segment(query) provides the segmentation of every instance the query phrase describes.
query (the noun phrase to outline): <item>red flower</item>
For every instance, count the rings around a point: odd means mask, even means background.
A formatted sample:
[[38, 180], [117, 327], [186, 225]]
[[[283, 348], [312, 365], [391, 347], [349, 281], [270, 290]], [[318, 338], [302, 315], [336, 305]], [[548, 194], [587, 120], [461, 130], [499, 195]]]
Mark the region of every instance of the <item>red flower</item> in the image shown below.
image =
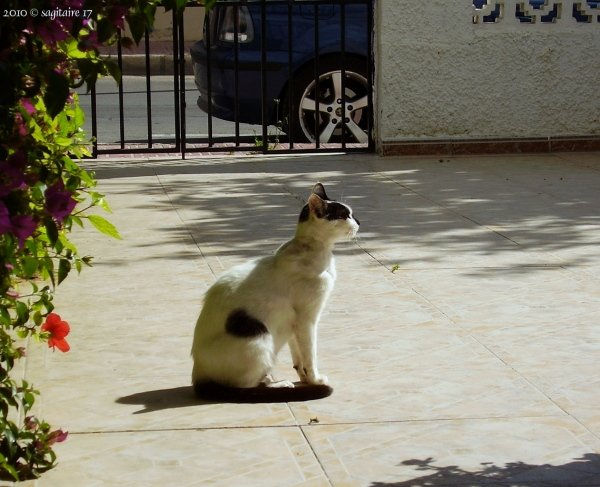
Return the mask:
[[65, 338], [69, 334], [70, 328], [67, 322], [61, 320], [61, 318], [58, 314], [50, 313], [41, 328], [42, 331], [46, 331], [50, 333], [50, 337], [48, 340], [48, 346], [53, 348], [56, 347], [62, 352], [66, 352], [70, 350], [70, 347]]

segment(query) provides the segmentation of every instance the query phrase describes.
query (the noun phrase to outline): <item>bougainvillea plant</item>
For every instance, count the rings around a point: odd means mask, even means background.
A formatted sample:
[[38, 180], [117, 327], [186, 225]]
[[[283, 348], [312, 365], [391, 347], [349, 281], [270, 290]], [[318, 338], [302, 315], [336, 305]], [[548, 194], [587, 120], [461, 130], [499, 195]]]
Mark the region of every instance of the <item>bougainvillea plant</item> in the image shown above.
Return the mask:
[[128, 26], [131, 37], [121, 36], [124, 48], [140, 40], [146, 28], [151, 29], [156, 7], [182, 10], [186, 0], [3, 0], [0, 15], [0, 479], [19, 480], [34, 478], [55, 465], [56, 456], [51, 446], [68, 438], [66, 433], [33, 416], [32, 411], [37, 393], [32, 385], [16, 376], [13, 369], [32, 343], [42, 341], [55, 350], [66, 352], [71, 348], [66, 340], [70, 327], [53, 308], [53, 290], [72, 272], [90, 264], [91, 256], [81, 256], [68, 236], [73, 229], [88, 222], [103, 233], [119, 238], [116, 228], [100, 215], [88, 211], [95, 207], [110, 211], [103, 195], [96, 191], [94, 175], [81, 167], [78, 161], [89, 154], [89, 140], [83, 132], [84, 115], [74, 89], [86, 85], [89, 90], [99, 76], [112, 75], [116, 80], [120, 75], [115, 64], [99, 56], [98, 47], [115, 42], [118, 29]]

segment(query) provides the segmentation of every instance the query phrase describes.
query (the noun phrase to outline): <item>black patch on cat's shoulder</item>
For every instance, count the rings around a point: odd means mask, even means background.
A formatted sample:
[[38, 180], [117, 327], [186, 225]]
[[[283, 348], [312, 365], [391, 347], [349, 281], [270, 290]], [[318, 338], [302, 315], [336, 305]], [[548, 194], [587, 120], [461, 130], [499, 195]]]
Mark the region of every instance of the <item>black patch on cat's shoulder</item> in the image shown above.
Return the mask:
[[307, 203], [303, 208], [300, 214], [299, 218], [299, 222], [304, 222], [308, 221], [310, 213], [309, 207]]
[[236, 309], [229, 314], [225, 324], [225, 330], [231, 335], [244, 338], [250, 338], [259, 336], [268, 333], [266, 326], [260, 321], [252, 317], [244, 309]]
[[329, 220], [336, 220], [340, 219], [344, 220], [349, 218], [350, 214], [350, 210], [344, 205], [340, 203], [334, 202], [328, 202], [326, 212], [326, 218]]

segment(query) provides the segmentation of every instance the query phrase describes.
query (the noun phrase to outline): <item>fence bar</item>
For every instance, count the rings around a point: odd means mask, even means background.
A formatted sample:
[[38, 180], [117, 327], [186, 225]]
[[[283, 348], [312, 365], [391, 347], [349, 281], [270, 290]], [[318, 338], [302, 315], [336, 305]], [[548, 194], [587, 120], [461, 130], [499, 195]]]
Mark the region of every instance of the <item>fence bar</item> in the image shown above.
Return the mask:
[[315, 60], [314, 65], [315, 87], [315, 120], [314, 122], [315, 146], [319, 150], [320, 144], [319, 122], [320, 118], [319, 81], [319, 5], [315, 3], [314, 8], [314, 50]]
[[179, 78], [179, 60], [178, 21], [176, 9], [173, 9], [172, 14], [172, 24], [173, 46], [173, 82], [174, 104], [175, 140], [176, 146], [176, 151], [180, 153], [181, 145], [181, 134], [180, 127], [181, 129], [180, 111]]
[[346, 67], [345, 63], [346, 61], [345, 57], [346, 51], [346, 9], [344, 0], [341, 0], [340, 9], [341, 50], [341, 95], [342, 105], [341, 128], [341, 139], [342, 149], [346, 149], [345, 131], [346, 133], [346, 92], [345, 88], [346, 78]]
[[[294, 109], [293, 80], [293, 29], [292, 12], [293, 0], [289, 0], [288, 5], [288, 115], [287, 129], [288, 133], [289, 149], [292, 150], [294, 146], [295, 120], [293, 114]], [[299, 111], [298, 107], [296, 110]]]
[[268, 121], [267, 104], [266, 64], [267, 62], [266, 50], [267, 46], [266, 39], [267, 32], [266, 25], [266, 0], [262, 0], [261, 5], [261, 87], [262, 109], [262, 148], [265, 155], [268, 151], [268, 134], [267, 125]]
[[120, 138], [120, 144], [122, 150], [125, 146], [124, 139], [124, 113], [123, 90], [123, 79], [122, 75], [123, 71], [122, 55], [121, 34], [120, 28], [117, 32], [117, 36], [118, 40], [117, 45], [118, 67], [121, 74], [118, 84], [119, 116]]
[[234, 82], [235, 86], [234, 101], [234, 113], [236, 146], [240, 146], [239, 136], [240, 138], [239, 107], [239, 6], [234, 6], [234, 43]]
[[366, 6], [367, 8], [367, 76], [368, 116], [368, 148], [372, 151], [375, 147], [373, 135], [374, 118], [373, 101], [373, 62], [374, 58], [373, 53], [373, 45], [372, 38], [374, 29], [373, 20], [373, 0], [369, 0]]
[[145, 52], [146, 74], [146, 102], [147, 122], [148, 144], [148, 148], [152, 148], [153, 143], [152, 140], [152, 111], [151, 92], [150, 69], [150, 58], [149, 37], [149, 33], [146, 27], [144, 34], [145, 44]]
[[[179, 153], [183, 159], [189, 152], [255, 152], [285, 154], [320, 152], [366, 152], [367, 144], [356, 144], [351, 128], [352, 116], [348, 109], [354, 98], [350, 99], [347, 92], [350, 81], [346, 76], [353, 65], [348, 40], [349, 21], [355, 24], [354, 9], [349, 10], [348, 5], [360, 5], [368, 9], [361, 21], [361, 31], [366, 20], [367, 49], [370, 57], [367, 62], [368, 106], [362, 109], [365, 118], [360, 126], [368, 125], [368, 149], [374, 150], [373, 131], [374, 127], [373, 94], [372, 90], [375, 68], [372, 57], [373, 46], [374, 0], [263, 0], [255, 4], [257, 16], [255, 22], [260, 21], [260, 65], [248, 63], [241, 35], [242, 8], [247, 5], [246, 0], [219, 0], [217, 8], [206, 12], [205, 56], [207, 109], [208, 134], [201, 130], [199, 135], [187, 134], [184, 19], [180, 12], [173, 10], [173, 86], [165, 92], [173, 91], [175, 136], [157, 136], [153, 134], [153, 116], [158, 116], [157, 101], [152, 92], [153, 87], [150, 51], [151, 43], [149, 31], [144, 30], [147, 135], [133, 141], [125, 138], [124, 78], [118, 83], [119, 111], [119, 141], [103, 146], [98, 138], [98, 102], [98, 91], [91, 86], [92, 158], [100, 154]], [[308, 18], [309, 28], [314, 28], [313, 40], [314, 44], [313, 63], [309, 77], [314, 76], [314, 121], [310, 119], [310, 111], [294, 104], [298, 85], [294, 77], [297, 59], [293, 49], [313, 51], [310, 46], [298, 46], [293, 35], [301, 34], [293, 23], [301, 13], [299, 5], [308, 10], [308, 17], [314, 11], [314, 20]], [[328, 23], [328, 16], [320, 17], [326, 7], [337, 13], [341, 38], [337, 47], [340, 66], [333, 79], [337, 96], [331, 118], [322, 116], [321, 105], [329, 102], [321, 99], [321, 88], [329, 92], [329, 79], [321, 81], [320, 76], [324, 66], [321, 54], [320, 26]], [[218, 43], [220, 56], [227, 47], [229, 55], [224, 57], [224, 69], [233, 69], [231, 95], [234, 104], [232, 116], [236, 128], [226, 135], [215, 137], [213, 98], [215, 94], [215, 47]], [[261, 102], [262, 144], [252, 145], [253, 137], [241, 134], [241, 127], [244, 117], [243, 105], [245, 70], [260, 69], [261, 85]], [[288, 51], [283, 57], [271, 60], [268, 49], [272, 49], [268, 35], [269, 8], [275, 5], [281, 6], [284, 20], [287, 12], [288, 29], [281, 40], [284, 44], [286, 34]], [[234, 20], [232, 42], [220, 44], [216, 36], [215, 20], [227, 6], [229, 18]], [[275, 118], [278, 123], [284, 120], [287, 116], [288, 144], [271, 148], [269, 144], [269, 126]], [[288, 79], [281, 98], [274, 93], [269, 100], [271, 69], [282, 69]], [[294, 141], [294, 134], [299, 131], [299, 116], [309, 128], [314, 122], [314, 142], [305, 149]], [[118, 32], [117, 57], [119, 67], [123, 70], [122, 32]], [[282, 114], [274, 111], [280, 99], [287, 99], [288, 103]], [[335, 137], [325, 140], [325, 134], [321, 134], [324, 122], [337, 127], [326, 125], [328, 135], [334, 127]]]
[[93, 140], [92, 144], [92, 158], [97, 158], [98, 154], [98, 146], [97, 135], [98, 137], [97, 128], [97, 122], [96, 89], [96, 82], [94, 82], [91, 87], [91, 93], [90, 91], [91, 101], [91, 114], [92, 136]]
[[186, 103], [185, 72], [184, 34], [184, 22], [183, 11], [178, 12], [178, 19], [179, 23], [178, 27], [179, 53], [179, 71], [180, 93], [180, 106], [181, 128], [181, 151], [182, 159], [185, 159], [186, 151]]
[[206, 49], [207, 88], [208, 104], [207, 103], [208, 108], [207, 113], [208, 117], [207, 121], [208, 139], [208, 146], [212, 148], [213, 144], [212, 110], [212, 90], [211, 67], [211, 45], [212, 25], [211, 18], [214, 13], [210, 10], [206, 12], [206, 20], [208, 28], [206, 30], [206, 37], [205, 41]]

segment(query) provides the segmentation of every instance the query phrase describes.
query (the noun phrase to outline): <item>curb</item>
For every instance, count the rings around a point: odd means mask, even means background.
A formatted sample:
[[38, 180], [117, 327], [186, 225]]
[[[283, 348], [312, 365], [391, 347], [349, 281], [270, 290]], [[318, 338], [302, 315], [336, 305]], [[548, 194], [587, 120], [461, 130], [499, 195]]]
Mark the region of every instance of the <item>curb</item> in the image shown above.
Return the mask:
[[[146, 56], [143, 54], [128, 54], [122, 56], [122, 65], [123, 75], [146, 76]], [[150, 54], [149, 58], [150, 64], [150, 75], [173, 75], [173, 54]], [[191, 57], [187, 52], [184, 57], [185, 61], [185, 75], [193, 75], [193, 67]], [[109, 55], [106, 58], [117, 62], [117, 57]]]

